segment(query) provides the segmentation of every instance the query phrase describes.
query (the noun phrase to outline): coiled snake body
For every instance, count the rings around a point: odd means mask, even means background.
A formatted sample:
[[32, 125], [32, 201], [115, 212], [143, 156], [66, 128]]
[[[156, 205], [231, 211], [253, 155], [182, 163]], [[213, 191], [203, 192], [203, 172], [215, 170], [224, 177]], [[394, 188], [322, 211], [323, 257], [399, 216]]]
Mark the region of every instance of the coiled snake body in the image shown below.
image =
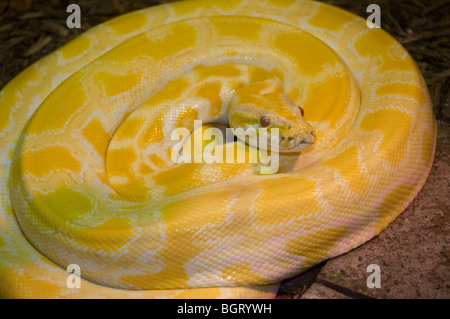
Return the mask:
[[[25, 70], [0, 92], [1, 205], [0, 210], [0, 296], [5, 297], [248, 297], [272, 295], [279, 282], [324, 260], [351, 250], [381, 232], [408, 205], [426, 181], [434, 156], [436, 132], [426, 85], [411, 56], [383, 30], [368, 28], [366, 21], [340, 9], [311, 1], [193, 0], [159, 6], [127, 14], [97, 26]], [[228, 123], [232, 127], [278, 127], [280, 134], [279, 171], [275, 174], [255, 174], [256, 163], [187, 163], [173, 165], [171, 131], [183, 127], [194, 132], [194, 119], [209, 123]], [[66, 267], [71, 264], [79, 265], [82, 279], [80, 288], [68, 288]], [[297, 106], [304, 110], [304, 118]]]

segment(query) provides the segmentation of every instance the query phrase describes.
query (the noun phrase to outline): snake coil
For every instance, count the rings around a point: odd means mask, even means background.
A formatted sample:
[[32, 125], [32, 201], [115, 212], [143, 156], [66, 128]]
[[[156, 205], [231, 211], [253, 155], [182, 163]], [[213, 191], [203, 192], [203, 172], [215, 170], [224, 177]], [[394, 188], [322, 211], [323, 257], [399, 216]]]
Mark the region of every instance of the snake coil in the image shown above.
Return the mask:
[[[381, 29], [369, 29], [363, 19], [331, 6], [310, 1], [188, 0], [149, 8], [118, 17], [93, 28], [23, 71], [0, 92], [0, 257], [0, 296], [5, 297], [133, 297], [242, 297], [271, 296], [280, 282], [326, 259], [351, 250], [380, 233], [404, 210], [425, 183], [434, 158], [436, 129], [426, 85], [414, 61], [400, 44]], [[193, 128], [192, 120], [221, 121], [228, 115], [229, 93], [248, 82], [256, 83], [268, 73], [279, 79], [284, 96], [249, 94], [240, 96], [234, 122], [257, 120], [265, 126], [274, 125], [292, 115], [279, 107], [281, 99], [302, 107], [304, 118], [315, 130], [315, 144], [299, 152], [280, 154], [280, 173], [271, 175], [255, 175], [247, 165], [217, 166], [197, 163], [168, 166], [170, 131], [177, 127]], [[71, 264], [80, 265], [81, 289], [68, 288], [66, 268]], [[284, 144], [308, 141], [306, 137], [286, 137]], [[272, 115], [260, 121], [259, 107]]]

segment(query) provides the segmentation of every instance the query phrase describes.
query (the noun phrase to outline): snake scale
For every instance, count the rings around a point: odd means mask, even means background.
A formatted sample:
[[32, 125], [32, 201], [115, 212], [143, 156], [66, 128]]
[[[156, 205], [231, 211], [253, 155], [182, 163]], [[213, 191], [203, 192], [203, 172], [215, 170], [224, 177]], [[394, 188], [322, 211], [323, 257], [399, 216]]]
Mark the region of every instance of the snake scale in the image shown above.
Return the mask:
[[[273, 297], [281, 280], [297, 274], [326, 259], [345, 253], [379, 234], [408, 206], [426, 181], [435, 155], [436, 129], [426, 85], [414, 61], [400, 44], [381, 29], [368, 27], [365, 20], [340, 9], [319, 2], [290, 0], [189, 0], [157, 6], [124, 15], [98, 25], [26, 69], [0, 91], [0, 170], [1, 174], [0, 233], [0, 296], [6, 298], [202, 298]], [[184, 127], [194, 133], [203, 127], [194, 127], [195, 120], [228, 126], [240, 127], [278, 127], [281, 135], [278, 172], [271, 174], [257, 174], [253, 163], [171, 163], [174, 141], [169, 137], [174, 128]], [[80, 266], [82, 286], [73, 289], [67, 285], [68, 264]], [[240, 145], [247, 153], [251, 148], [238, 139], [214, 148]]]

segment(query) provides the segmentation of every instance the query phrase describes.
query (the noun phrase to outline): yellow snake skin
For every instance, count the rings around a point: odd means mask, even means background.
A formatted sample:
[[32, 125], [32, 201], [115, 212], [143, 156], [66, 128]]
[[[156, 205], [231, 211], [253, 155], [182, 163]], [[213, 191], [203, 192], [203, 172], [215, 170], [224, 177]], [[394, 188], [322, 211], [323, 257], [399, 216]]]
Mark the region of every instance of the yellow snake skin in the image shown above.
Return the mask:
[[[425, 82], [414, 61], [402, 46], [382, 30], [368, 27], [365, 20], [335, 7], [310, 1], [284, 0], [190, 0], [153, 7], [130, 13], [98, 25], [23, 71], [0, 92], [0, 298], [228, 298], [273, 296], [280, 282], [326, 259], [345, 253], [379, 234], [408, 206], [425, 182], [433, 162], [436, 139], [436, 127]], [[279, 171], [275, 174], [256, 174], [254, 163], [222, 164], [194, 163], [171, 165], [172, 144], [168, 143], [172, 129], [182, 127], [194, 130], [193, 121], [226, 123], [229, 115], [238, 127], [261, 111], [270, 112], [274, 125], [290, 116], [299, 121], [292, 136], [285, 136], [284, 145], [309, 142], [309, 147], [299, 152], [280, 153]], [[73, 288], [67, 285], [69, 264], [80, 266], [82, 286]], [[291, 112], [295, 105], [304, 108], [304, 118]], [[232, 93], [250, 83], [246, 92], [237, 97]]]

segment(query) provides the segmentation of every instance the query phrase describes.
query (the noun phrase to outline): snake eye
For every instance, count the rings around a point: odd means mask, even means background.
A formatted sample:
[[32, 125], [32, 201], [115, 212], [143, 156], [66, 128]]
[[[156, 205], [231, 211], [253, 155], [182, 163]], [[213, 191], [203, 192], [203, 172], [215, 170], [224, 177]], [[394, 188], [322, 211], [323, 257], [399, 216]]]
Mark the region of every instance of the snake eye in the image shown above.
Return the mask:
[[260, 121], [260, 126], [262, 127], [266, 127], [270, 125], [270, 118], [267, 116], [261, 116]]
[[302, 107], [298, 106], [298, 108], [300, 112], [302, 117], [304, 117], [304, 111]]

